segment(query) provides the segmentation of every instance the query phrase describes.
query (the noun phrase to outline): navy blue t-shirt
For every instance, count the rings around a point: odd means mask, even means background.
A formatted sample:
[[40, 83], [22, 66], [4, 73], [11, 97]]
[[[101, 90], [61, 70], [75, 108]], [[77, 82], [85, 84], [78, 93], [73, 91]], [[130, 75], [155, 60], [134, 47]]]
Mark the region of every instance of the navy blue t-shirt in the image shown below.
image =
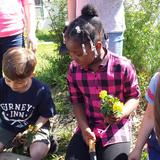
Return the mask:
[[[0, 112], [1, 122], [2, 126], [11, 130], [17, 132], [25, 130], [28, 126], [30, 124], [35, 124], [35, 123], [39, 117], [40, 116], [47, 118], [48, 118], [52, 117], [55, 113], [55, 106], [53, 101], [51, 97], [51, 93], [48, 87], [44, 84], [38, 80], [34, 78], [32, 78], [32, 82], [31, 86], [27, 91], [23, 93], [19, 93], [12, 90], [11, 89], [8, 85], [7, 86], [3, 77], [1, 80], [0, 78]], [[44, 125], [48, 127], [48, 124]]]

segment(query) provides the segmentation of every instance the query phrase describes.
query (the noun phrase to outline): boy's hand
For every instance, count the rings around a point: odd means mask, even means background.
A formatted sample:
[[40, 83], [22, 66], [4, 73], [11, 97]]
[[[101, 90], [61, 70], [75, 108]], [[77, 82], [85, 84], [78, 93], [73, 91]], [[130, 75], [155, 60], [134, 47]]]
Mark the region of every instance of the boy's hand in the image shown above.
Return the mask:
[[26, 135], [23, 131], [23, 133], [19, 132], [15, 137], [12, 142], [14, 144], [19, 144], [17, 143], [21, 144], [25, 144], [27, 142]]
[[82, 131], [82, 134], [83, 138], [87, 145], [89, 145], [89, 140], [92, 139], [94, 141], [96, 141], [96, 137], [94, 133], [94, 131], [93, 133], [89, 127], [87, 128], [86, 129]]

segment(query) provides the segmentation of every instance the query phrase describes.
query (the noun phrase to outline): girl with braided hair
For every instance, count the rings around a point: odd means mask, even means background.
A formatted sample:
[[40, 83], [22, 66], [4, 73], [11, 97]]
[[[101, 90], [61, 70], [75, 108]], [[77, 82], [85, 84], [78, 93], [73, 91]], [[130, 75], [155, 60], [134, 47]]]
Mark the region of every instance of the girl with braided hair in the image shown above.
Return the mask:
[[[131, 128], [131, 124], [129, 116], [136, 108], [138, 105], [140, 93], [136, 73], [134, 67], [128, 59], [121, 57], [110, 52], [110, 51], [103, 47], [103, 41], [104, 31], [96, 10], [92, 5], [86, 5], [82, 10], [80, 16], [70, 23], [64, 35], [65, 43], [72, 61], [69, 67], [67, 76], [69, 92], [70, 92], [70, 99], [73, 106], [73, 110], [78, 124], [78, 126], [68, 146], [65, 160], [88, 160], [89, 158], [88, 143], [91, 138], [96, 143], [96, 153], [98, 160], [127, 160], [130, 147], [131, 133], [130, 135]], [[99, 94], [100, 90], [106, 90], [110, 94], [120, 99], [124, 104], [123, 110], [121, 116], [110, 116], [106, 117], [100, 112], [101, 104]]]

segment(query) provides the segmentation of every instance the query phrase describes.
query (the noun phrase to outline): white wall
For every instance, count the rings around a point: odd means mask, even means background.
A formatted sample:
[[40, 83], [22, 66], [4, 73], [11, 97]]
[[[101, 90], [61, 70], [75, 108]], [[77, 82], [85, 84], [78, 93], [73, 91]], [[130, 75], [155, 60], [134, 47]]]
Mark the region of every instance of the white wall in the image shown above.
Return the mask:
[[48, 10], [51, 4], [45, 0], [43, 0], [43, 5], [41, 6], [36, 6], [36, 13], [37, 25], [37, 29], [41, 30], [46, 29], [50, 29], [50, 25], [51, 21], [48, 14]]

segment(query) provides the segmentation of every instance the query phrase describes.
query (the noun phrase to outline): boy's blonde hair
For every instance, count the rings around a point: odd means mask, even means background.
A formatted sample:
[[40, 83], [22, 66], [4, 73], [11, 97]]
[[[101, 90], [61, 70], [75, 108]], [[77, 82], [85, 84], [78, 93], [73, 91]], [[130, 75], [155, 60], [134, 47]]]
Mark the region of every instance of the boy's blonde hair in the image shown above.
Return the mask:
[[4, 53], [3, 58], [2, 65], [2, 69], [5, 76], [9, 79], [14, 81], [15, 80], [19, 80], [24, 79], [30, 76], [31, 76], [34, 71], [36, 64], [37, 63], [36, 58], [34, 53], [28, 49], [20, 47], [14, 47], [9, 49]]

